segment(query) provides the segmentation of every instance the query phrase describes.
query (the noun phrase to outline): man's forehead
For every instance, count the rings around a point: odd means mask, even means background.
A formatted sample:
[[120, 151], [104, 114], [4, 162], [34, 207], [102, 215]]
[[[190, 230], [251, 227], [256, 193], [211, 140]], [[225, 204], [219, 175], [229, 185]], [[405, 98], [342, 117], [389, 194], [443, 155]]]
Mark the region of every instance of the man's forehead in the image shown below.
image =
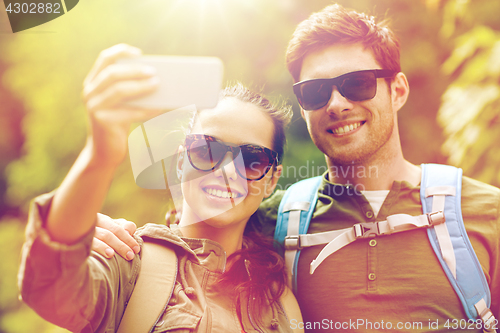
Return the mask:
[[355, 71], [381, 68], [375, 59], [372, 51], [366, 48], [361, 44], [334, 44], [309, 52], [304, 58], [302, 64], [299, 81], [318, 78], [329, 78], [336, 77], [343, 74]]

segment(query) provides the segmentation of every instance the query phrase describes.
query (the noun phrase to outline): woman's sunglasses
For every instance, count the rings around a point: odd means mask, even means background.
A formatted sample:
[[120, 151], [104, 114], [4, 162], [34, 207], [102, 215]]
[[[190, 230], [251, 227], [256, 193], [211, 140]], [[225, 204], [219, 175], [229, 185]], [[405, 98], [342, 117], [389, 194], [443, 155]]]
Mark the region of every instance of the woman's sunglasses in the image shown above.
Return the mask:
[[278, 153], [265, 147], [250, 144], [238, 145], [231, 145], [222, 142], [216, 138], [211, 136], [199, 134], [192, 134], [186, 136], [185, 144], [188, 158], [193, 168], [202, 171], [212, 171], [219, 168], [227, 152], [231, 152], [234, 165], [238, 175], [247, 180], [254, 181], [262, 179], [271, 168], [274, 163], [278, 164]]
[[375, 97], [377, 89], [377, 78], [389, 78], [395, 75], [397, 71], [380, 69], [366, 70], [351, 72], [334, 78], [322, 79], [312, 79], [299, 82], [293, 85], [293, 89], [299, 103], [304, 110], [316, 110], [321, 108], [328, 104], [332, 94], [333, 86], [336, 86], [340, 94], [344, 97], [352, 101], [361, 101], [371, 99]]

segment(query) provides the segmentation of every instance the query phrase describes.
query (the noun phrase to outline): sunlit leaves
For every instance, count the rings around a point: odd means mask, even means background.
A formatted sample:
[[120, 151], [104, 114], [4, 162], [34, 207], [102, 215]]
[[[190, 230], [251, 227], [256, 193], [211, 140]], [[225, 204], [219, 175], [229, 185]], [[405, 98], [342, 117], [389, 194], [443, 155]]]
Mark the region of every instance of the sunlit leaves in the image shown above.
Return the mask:
[[[484, 26], [476, 26], [470, 31], [456, 39], [456, 46], [451, 55], [445, 62], [443, 65], [443, 71], [447, 74], [451, 74], [467, 61], [473, 60], [476, 64], [467, 66], [467, 69], [471, 68], [472, 70], [479, 71], [478, 75], [482, 75], [481, 72], [485, 72], [488, 68], [477, 68], [480, 66], [487, 66], [484, 57], [488, 56], [487, 52], [484, 52], [485, 49], [490, 49], [497, 39], [498, 37], [492, 29]], [[466, 76], [465, 81], [471, 79], [471, 76]], [[473, 73], [468, 73], [468, 75], [473, 75]], [[475, 54], [479, 52], [482, 54]]]
[[443, 95], [442, 102], [438, 115], [438, 121], [442, 126], [447, 137], [442, 149], [449, 157], [449, 163], [464, 168], [465, 174], [495, 185], [500, 185], [500, 144], [500, 127], [500, 34], [487, 26], [477, 24], [468, 31], [455, 38], [456, 44], [454, 51], [444, 63], [442, 69], [447, 75], [451, 75], [454, 79]]

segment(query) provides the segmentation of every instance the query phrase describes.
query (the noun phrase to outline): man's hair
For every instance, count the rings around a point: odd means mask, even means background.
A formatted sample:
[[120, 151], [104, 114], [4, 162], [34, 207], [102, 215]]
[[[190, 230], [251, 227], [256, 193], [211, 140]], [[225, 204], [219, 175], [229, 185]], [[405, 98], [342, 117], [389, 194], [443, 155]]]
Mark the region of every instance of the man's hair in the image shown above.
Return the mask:
[[322, 11], [314, 13], [298, 25], [288, 45], [286, 56], [286, 64], [295, 82], [299, 81], [300, 74], [303, 60], [308, 53], [316, 51], [337, 43], [351, 44], [360, 43], [367, 49], [371, 50], [376, 60], [382, 68], [400, 72], [400, 59], [399, 42], [395, 34], [388, 28], [386, 20], [376, 24], [374, 17], [352, 10], [348, 10], [338, 4], [325, 7]]

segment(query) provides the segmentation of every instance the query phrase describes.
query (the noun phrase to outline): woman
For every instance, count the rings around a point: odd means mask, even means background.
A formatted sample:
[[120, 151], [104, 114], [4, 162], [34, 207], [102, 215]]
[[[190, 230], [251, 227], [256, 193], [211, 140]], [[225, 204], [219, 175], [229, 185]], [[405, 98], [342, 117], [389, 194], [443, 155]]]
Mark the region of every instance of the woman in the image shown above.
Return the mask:
[[[289, 320], [279, 300], [285, 289], [284, 262], [257, 236], [244, 238], [243, 233], [247, 222], [264, 198], [273, 192], [282, 170], [278, 162], [283, 152], [284, 128], [290, 117], [289, 110], [277, 109], [259, 95], [238, 86], [224, 91], [216, 108], [198, 112], [178, 153], [177, 170], [184, 198], [183, 214], [178, 229], [173, 231], [164, 226], [146, 226], [135, 235], [162, 240], [175, 249], [179, 264], [174, 293], [153, 332], [173, 331], [180, 332], [291, 332]], [[115, 170], [126, 156], [128, 131], [131, 123], [155, 116], [160, 110], [135, 109], [122, 104], [126, 100], [152, 92], [158, 83], [150, 68], [133, 65], [115, 65], [118, 58], [140, 54], [140, 50], [124, 45], [119, 45], [102, 52], [84, 83], [84, 91], [90, 127], [86, 145], [60, 187], [52, 193], [37, 198], [31, 213], [20, 273], [20, 286], [23, 300], [47, 320], [76, 332], [113, 332], [117, 329], [137, 279], [140, 260], [139, 255], [129, 262], [117, 256], [111, 261], [97, 255], [89, 255], [96, 215], [104, 200]]]

